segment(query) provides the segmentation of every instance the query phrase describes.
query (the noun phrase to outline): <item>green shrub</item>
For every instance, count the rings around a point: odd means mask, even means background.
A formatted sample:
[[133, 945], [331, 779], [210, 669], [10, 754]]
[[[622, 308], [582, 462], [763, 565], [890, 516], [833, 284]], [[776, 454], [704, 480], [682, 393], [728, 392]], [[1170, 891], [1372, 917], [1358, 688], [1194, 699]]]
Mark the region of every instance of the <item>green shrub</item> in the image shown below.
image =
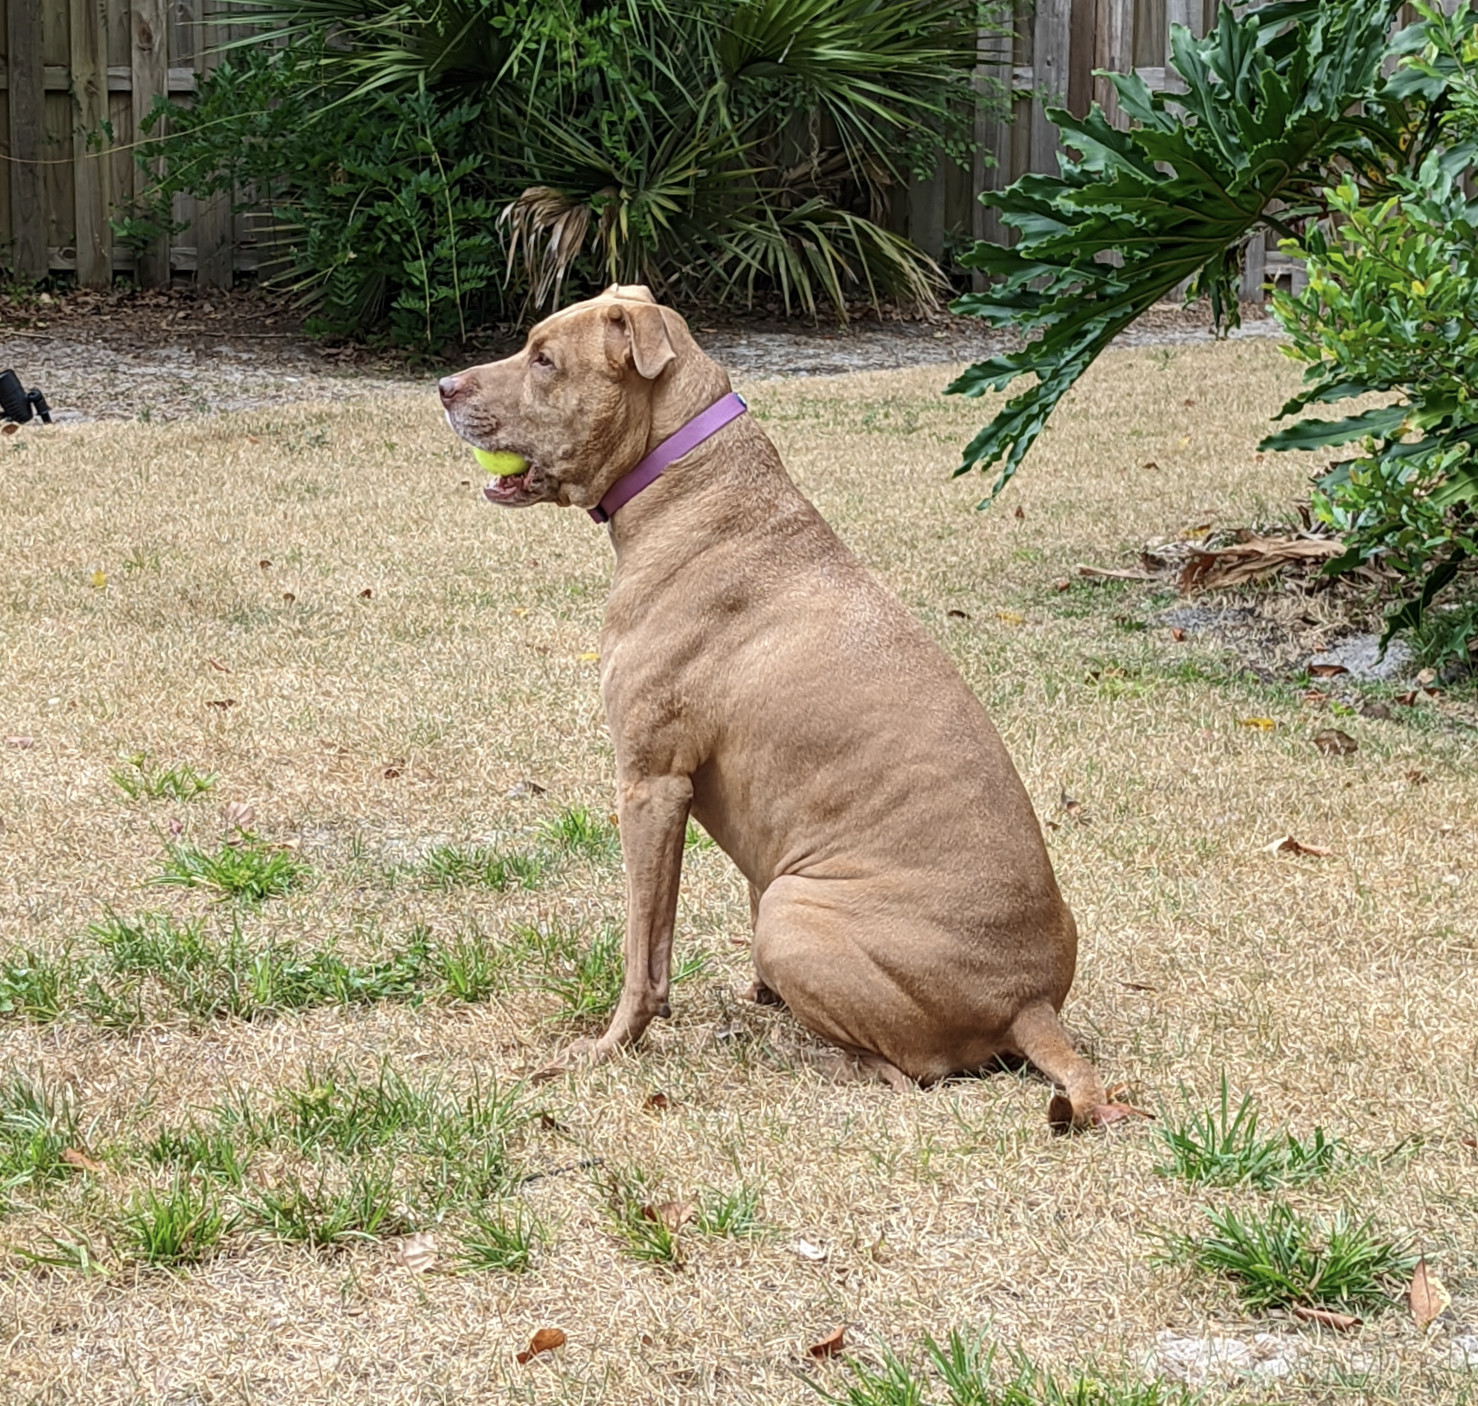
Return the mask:
[[[1331, 234], [1316, 226], [1284, 249], [1307, 258], [1309, 281], [1301, 295], [1275, 294], [1274, 313], [1290, 336], [1291, 355], [1306, 363], [1305, 388], [1283, 408], [1282, 416], [1372, 392], [1397, 393], [1396, 402], [1339, 420], [1305, 419], [1270, 437], [1264, 447], [1314, 450], [1355, 443], [1356, 454], [1331, 466], [1314, 492], [1314, 513], [1343, 535], [1347, 551], [1326, 568], [1334, 574], [1374, 559], [1396, 570], [1414, 594], [1387, 618], [1385, 636], [1419, 625], [1432, 601], [1478, 553], [1478, 203], [1465, 192], [1461, 178], [1478, 153], [1478, 10], [1450, 18], [1429, 4], [1417, 4], [1423, 18], [1421, 50], [1408, 57], [1389, 85], [1402, 95], [1444, 97], [1440, 138], [1413, 174], [1394, 176], [1395, 194], [1372, 199], [1349, 177], [1325, 193], [1333, 217]], [[1471, 610], [1463, 610], [1466, 628], [1433, 643], [1432, 655], [1466, 654], [1473, 635]]]
[[382, 326], [398, 341], [434, 346], [527, 300], [538, 307], [618, 281], [644, 281], [674, 292], [749, 301], [762, 291], [806, 312], [862, 298], [933, 305], [942, 282], [934, 264], [882, 224], [888, 191], [945, 157], [968, 160], [978, 11], [976, 0], [603, 0], [579, 6], [520, 0], [453, 0], [417, 9], [393, 0], [279, 0], [238, 18], [259, 30], [203, 79], [190, 105], [161, 104], [170, 134], [138, 150], [146, 167], [166, 156], [168, 174], [119, 232], [142, 241], [168, 223], [172, 196], [239, 189], [269, 202], [279, 223], [277, 280], [311, 303], [320, 330], [358, 333]]

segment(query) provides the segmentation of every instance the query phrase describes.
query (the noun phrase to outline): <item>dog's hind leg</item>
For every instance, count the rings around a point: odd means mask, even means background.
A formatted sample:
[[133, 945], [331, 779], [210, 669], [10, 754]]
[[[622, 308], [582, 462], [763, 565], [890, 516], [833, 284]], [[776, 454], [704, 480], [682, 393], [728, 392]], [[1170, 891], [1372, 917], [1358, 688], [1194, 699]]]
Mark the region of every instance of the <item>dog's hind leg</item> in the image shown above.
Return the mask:
[[1127, 1105], [1111, 1102], [1096, 1069], [1074, 1049], [1052, 1005], [1043, 1001], [1028, 1006], [1013, 1020], [1008, 1037], [1010, 1047], [1020, 1052], [1058, 1087], [1049, 1105], [1048, 1120], [1054, 1132], [1065, 1133], [1103, 1124], [1141, 1113]]

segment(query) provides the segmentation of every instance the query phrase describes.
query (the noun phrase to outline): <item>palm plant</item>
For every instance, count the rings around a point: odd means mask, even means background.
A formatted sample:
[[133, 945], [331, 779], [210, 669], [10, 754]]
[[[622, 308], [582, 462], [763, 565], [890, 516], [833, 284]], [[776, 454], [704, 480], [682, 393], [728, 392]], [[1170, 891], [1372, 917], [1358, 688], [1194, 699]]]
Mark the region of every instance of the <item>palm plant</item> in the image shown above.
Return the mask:
[[254, 33], [233, 45], [259, 55], [276, 45], [316, 54], [311, 76], [297, 75], [295, 99], [326, 114], [433, 101], [468, 113], [446, 166], [462, 162], [463, 188], [495, 202], [507, 251], [505, 283], [517, 275], [533, 307], [547, 306], [576, 282], [645, 281], [671, 293], [744, 299], [772, 289], [789, 309], [830, 305], [841, 315], [854, 298], [932, 307], [945, 284], [934, 262], [881, 224], [888, 190], [964, 146], [980, 21], [976, 0], [434, 0], [254, 0], [246, 14]]

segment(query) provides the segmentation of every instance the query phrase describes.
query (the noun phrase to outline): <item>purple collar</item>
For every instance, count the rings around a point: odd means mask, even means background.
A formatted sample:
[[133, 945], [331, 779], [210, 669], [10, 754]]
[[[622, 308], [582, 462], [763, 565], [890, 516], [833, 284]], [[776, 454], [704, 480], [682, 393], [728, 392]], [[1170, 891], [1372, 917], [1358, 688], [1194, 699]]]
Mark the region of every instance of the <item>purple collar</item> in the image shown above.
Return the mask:
[[747, 410], [743, 397], [731, 392], [694, 417], [650, 452], [631, 470], [614, 483], [596, 507], [588, 511], [596, 523], [607, 523], [617, 510], [648, 487], [671, 465]]

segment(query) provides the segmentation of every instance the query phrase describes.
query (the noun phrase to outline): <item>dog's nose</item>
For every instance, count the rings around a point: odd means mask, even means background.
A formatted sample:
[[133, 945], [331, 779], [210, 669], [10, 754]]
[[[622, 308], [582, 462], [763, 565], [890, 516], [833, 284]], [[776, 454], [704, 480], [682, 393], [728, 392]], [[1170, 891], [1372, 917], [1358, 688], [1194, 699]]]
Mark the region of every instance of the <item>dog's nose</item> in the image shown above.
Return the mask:
[[438, 385], [439, 394], [444, 406], [450, 407], [458, 397], [463, 387], [462, 377], [454, 376], [448, 376], [440, 379]]

